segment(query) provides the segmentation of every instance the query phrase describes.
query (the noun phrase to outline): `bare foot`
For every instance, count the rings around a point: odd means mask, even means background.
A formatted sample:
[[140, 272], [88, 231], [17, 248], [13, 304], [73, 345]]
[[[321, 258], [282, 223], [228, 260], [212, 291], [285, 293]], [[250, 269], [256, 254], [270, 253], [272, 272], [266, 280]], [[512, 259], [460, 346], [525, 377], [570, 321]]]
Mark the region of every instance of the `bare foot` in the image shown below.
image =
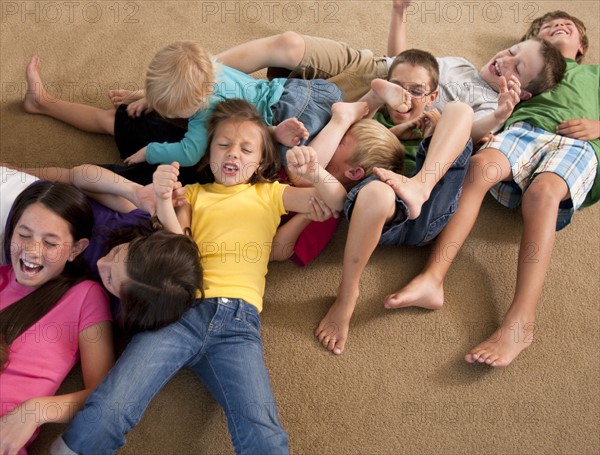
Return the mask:
[[505, 319], [500, 327], [486, 340], [475, 347], [465, 356], [465, 360], [469, 363], [483, 363], [495, 367], [506, 367], [525, 349], [533, 343], [534, 322], [524, 322], [519, 319], [510, 319]]
[[144, 98], [145, 94], [143, 90], [132, 91], [124, 89], [115, 89], [110, 91], [109, 89], [108, 96], [112, 104], [116, 107], [123, 103], [128, 104], [139, 99]]
[[320, 323], [315, 332], [315, 335], [319, 340], [323, 346], [334, 354], [339, 355], [343, 354], [349, 331], [349, 327], [351, 315], [347, 315], [347, 306], [342, 304], [337, 298], [336, 300]]
[[349, 126], [361, 119], [370, 112], [369, 111], [367, 102], [337, 102], [332, 105], [332, 120], [336, 121], [340, 121]]
[[379, 177], [384, 182], [391, 186], [396, 194], [406, 205], [409, 212], [408, 219], [413, 220], [419, 217], [423, 205], [429, 197], [430, 193], [425, 185], [420, 184], [415, 178], [409, 178], [389, 170], [378, 168], [373, 168], [373, 173]]
[[41, 78], [41, 64], [39, 56], [35, 55], [30, 60], [26, 68], [27, 89], [23, 105], [25, 112], [32, 114], [39, 114], [43, 112], [43, 104], [50, 100], [44, 88]]
[[387, 296], [384, 300], [384, 307], [388, 309], [392, 309], [408, 307], [418, 307], [433, 310], [440, 309], [444, 303], [444, 298], [443, 283], [425, 274], [418, 275], [399, 291], [393, 294]]
[[371, 83], [371, 87], [376, 94], [388, 105], [400, 113], [405, 113], [411, 110], [412, 102], [411, 96], [405, 89], [398, 85], [382, 79], [374, 79]]

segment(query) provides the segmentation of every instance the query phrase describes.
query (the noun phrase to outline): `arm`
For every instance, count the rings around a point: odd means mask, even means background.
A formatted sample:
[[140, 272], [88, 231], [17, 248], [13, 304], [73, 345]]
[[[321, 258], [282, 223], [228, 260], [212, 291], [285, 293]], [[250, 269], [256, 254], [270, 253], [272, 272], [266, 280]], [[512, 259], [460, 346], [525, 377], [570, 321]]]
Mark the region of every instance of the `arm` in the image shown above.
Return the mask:
[[513, 74], [508, 81], [502, 75], [499, 79], [499, 93], [498, 108], [492, 113], [478, 119], [473, 122], [471, 133], [471, 137], [474, 143], [479, 142], [484, 136], [501, 128], [512, 113], [516, 105], [520, 100], [520, 83]]
[[412, 0], [393, 0], [393, 4], [392, 15], [388, 37], [387, 55], [392, 57], [397, 55], [408, 48], [406, 29], [406, 16], [407, 10]]
[[[90, 197], [113, 210], [123, 213], [129, 212], [137, 207], [138, 208], [154, 215], [156, 202], [152, 185], [143, 186], [127, 179], [103, 167], [90, 164], [83, 164], [70, 169], [54, 167], [30, 168], [22, 169], [27, 173], [42, 179], [73, 185], [77, 187]], [[173, 193], [173, 203], [176, 207], [179, 203], [184, 191], [180, 183]]]
[[16, 453], [25, 445], [37, 428], [46, 423], [64, 423], [70, 421], [73, 417], [83, 406], [88, 396], [106, 376], [114, 363], [111, 322], [106, 321], [91, 326], [79, 333], [79, 345], [84, 384], [85, 389], [77, 392], [55, 396], [36, 397], [26, 401], [4, 416], [0, 422], [0, 453]]
[[313, 183], [314, 188], [303, 188], [287, 187], [283, 195], [284, 206], [287, 211], [292, 211], [300, 213], [307, 213], [310, 211], [309, 206], [311, 197], [316, 197], [322, 199], [324, 203], [334, 211], [342, 211], [347, 192], [339, 181], [338, 181], [321, 166], [318, 163], [318, 159], [316, 151], [312, 147], [304, 146], [297, 146], [287, 151], [288, 172], [290, 172], [293, 180], [303, 178]]
[[92, 198], [112, 209], [126, 214], [137, 207], [142, 205], [136, 191], [142, 188], [139, 184], [130, 181], [107, 169], [94, 165], [81, 165], [70, 169], [57, 167], [24, 168], [22, 171], [42, 179], [71, 185], [75, 186]]
[[[207, 146], [207, 140], [206, 121], [213, 109], [209, 108], [197, 113], [189, 119], [188, 125], [188, 129], [183, 138], [180, 142], [170, 143], [164, 143], [152, 142], [130, 157], [125, 161], [129, 164], [147, 161], [149, 164], [166, 164], [176, 161], [182, 166], [192, 166], [198, 163], [204, 154]], [[132, 158], [139, 154], [139, 160]]]
[[[184, 230], [180, 224], [171, 200], [174, 188], [177, 186], [178, 182], [177, 178], [179, 174], [179, 165], [176, 161], [169, 165], [162, 165], [158, 167], [153, 176], [153, 185], [156, 197], [156, 209], [157, 215], [166, 230], [174, 233], [183, 234]], [[186, 210], [184, 205], [180, 210]]]
[[283, 261], [289, 259], [294, 252], [294, 248], [298, 239], [303, 231], [312, 221], [323, 222], [333, 217], [337, 218], [339, 213], [333, 211], [321, 201], [312, 197], [309, 201], [309, 208], [310, 212], [306, 214], [297, 214], [284, 224], [279, 227], [273, 240], [269, 261]]

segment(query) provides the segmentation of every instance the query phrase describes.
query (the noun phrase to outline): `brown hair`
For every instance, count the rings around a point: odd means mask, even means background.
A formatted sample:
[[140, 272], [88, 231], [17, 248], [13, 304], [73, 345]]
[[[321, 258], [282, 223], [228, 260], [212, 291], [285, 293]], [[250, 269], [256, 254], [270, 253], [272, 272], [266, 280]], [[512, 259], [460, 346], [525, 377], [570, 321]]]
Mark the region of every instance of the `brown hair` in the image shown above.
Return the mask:
[[251, 122], [260, 130], [263, 144], [262, 157], [258, 168], [249, 181], [250, 184], [272, 182], [276, 180], [281, 164], [281, 160], [280, 153], [270, 128], [266, 124], [260, 114], [253, 105], [244, 100], [238, 99], [227, 99], [216, 104], [212, 113], [207, 122], [208, 142], [208, 148], [207, 152], [200, 162], [199, 166], [200, 180], [208, 182], [214, 182], [214, 176], [210, 168], [210, 147], [217, 129], [220, 124], [225, 121], [244, 122], [246, 121]]
[[561, 10], [557, 10], [544, 14], [544, 15], [533, 20], [528, 30], [521, 39], [521, 41], [537, 37], [543, 25], [547, 22], [557, 19], [566, 19], [573, 22], [580, 34], [580, 41], [583, 51], [578, 53], [575, 60], [580, 63], [588, 50], [589, 44], [589, 40], [588, 38], [585, 24], [579, 19]]
[[387, 79], [389, 80], [395, 67], [403, 63], [407, 63], [413, 66], [420, 66], [426, 69], [429, 73], [431, 86], [430, 88], [431, 92], [437, 88], [439, 81], [439, 66], [437, 60], [431, 53], [417, 49], [410, 49], [402, 52], [393, 60], [389, 68]]
[[346, 134], [351, 134], [356, 143], [356, 147], [351, 156], [348, 158], [347, 163], [353, 166], [361, 166], [365, 171], [365, 176], [371, 175], [373, 167], [379, 167], [401, 173], [403, 171], [404, 153], [404, 148], [400, 141], [390, 130], [380, 123], [372, 119], [363, 119], [352, 125]]
[[566, 62], [560, 51], [554, 46], [548, 42], [537, 38], [530, 39], [541, 43], [540, 53], [544, 62], [544, 65], [540, 74], [531, 81], [525, 89], [534, 95], [550, 90], [556, 86], [562, 79], [566, 70]]
[[196, 111], [208, 105], [208, 100], [212, 93], [215, 80], [215, 71], [209, 55], [198, 43], [191, 41], [178, 41], [163, 48], [152, 59], [147, 69], [145, 82], [146, 98], [150, 107], [163, 117], [181, 117], [182, 112], [192, 110]]
[[121, 311], [116, 319], [126, 331], [154, 330], [176, 321], [190, 308], [196, 303], [197, 292], [202, 294], [202, 269], [200, 263], [200, 254], [196, 243], [189, 237], [160, 230], [145, 237], [138, 237], [130, 242], [126, 259], [127, 280], [124, 281], [119, 291], [121, 303]]
[[[67, 262], [62, 273], [43, 284], [26, 296], [0, 311], [0, 373], [8, 364], [9, 346], [15, 339], [49, 312], [58, 302], [67, 291], [87, 277], [88, 270], [81, 258], [81, 253], [72, 261]], [[63, 219], [69, 225], [69, 231], [75, 242], [85, 238], [91, 238], [93, 223], [93, 214], [85, 196], [77, 189], [68, 185], [46, 181], [39, 181], [29, 186], [17, 197], [12, 207], [7, 226], [4, 248], [10, 258], [10, 243], [15, 229], [25, 210], [30, 206], [37, 203], [42, 205]]]

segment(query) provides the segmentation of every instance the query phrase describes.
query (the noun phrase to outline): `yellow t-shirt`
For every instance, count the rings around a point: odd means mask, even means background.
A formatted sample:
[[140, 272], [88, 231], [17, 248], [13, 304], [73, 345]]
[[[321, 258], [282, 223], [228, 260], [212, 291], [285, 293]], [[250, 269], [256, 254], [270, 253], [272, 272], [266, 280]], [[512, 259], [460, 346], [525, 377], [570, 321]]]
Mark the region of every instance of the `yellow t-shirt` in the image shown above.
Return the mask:
[[280, 221], [281, 215], [286, 213], [283, 203], [283, 193], [286, 186], [276, 183], [243, 184], [232, 186], [225, 186], [217, 183], [186, 185], [186, 199], [192, 208], [191, 227], [192, 235], [200, 250], [203, 270], [203, 285], [205, 296], [209, 298], [221, 297], [240, 298], [256, 306], [260, 313], [262, 309], [266, 273], [273, 239]]

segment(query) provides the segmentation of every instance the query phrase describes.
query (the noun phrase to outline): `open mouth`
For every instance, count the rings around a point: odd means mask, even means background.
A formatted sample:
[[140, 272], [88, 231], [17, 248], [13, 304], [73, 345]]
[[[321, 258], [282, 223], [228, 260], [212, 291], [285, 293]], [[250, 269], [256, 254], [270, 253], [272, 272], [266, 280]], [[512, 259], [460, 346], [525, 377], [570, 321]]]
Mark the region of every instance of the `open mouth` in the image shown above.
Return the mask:
[[232, 163], [224, 163], [222, 169], [223, 167], [223, 173], [227, 175], [232, 175], [236, 174], [239, 170], [239, 168], [236, 164]]
[[43, 266], [27, 261], [23, 260], [25, 259], [20, 259], [20, 268], [23, 273], [29, 276], [34, 276], [38, 273], [43, 269]]
[[560, 34], [561, 35], [568, 35], [568, 32], [562, 29], [558, 29], [560, 30], [557, 30], [551, 34], [552, 37], [556, 36]]
[[495, 61], [489, 65], [489, 69], [490, 73], [498, 77], [499, 77], [502, 75], [500, 69], [500, 67], [497, 60]]

